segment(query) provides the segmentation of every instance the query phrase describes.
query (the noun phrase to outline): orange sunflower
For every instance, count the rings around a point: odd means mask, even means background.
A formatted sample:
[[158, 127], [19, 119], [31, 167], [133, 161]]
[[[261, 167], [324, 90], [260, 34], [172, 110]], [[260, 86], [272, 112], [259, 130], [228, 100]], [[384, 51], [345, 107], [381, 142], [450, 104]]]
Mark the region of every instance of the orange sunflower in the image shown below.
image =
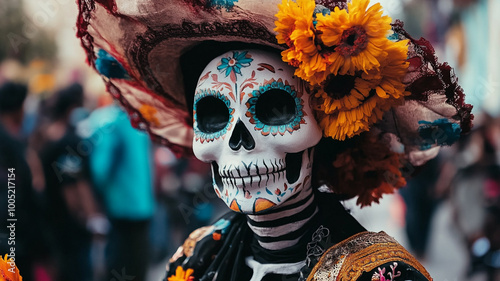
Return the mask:
[[409, 95], [405, 90], [405, 85], [402, 81], [406, 73], [408, 65], [406, 61], [407, 53], [407, 40], [396, 42], [388, 41], [383, 48], [387, 52], [378, 70], [374, 69], [355, 76], [347, 75], [331, 75], [317, 90], [316, 98], [319, 97], [318, 119], [325, 135], [338, 140], [343, 140], [347, 137], [352, 137], [370, 129], [371, 125], [382, 119], [384, 113], [397, 104], [402, 103], [404, 96]]
[[386, 56], [386, 52], [384, 48], [389, 40], [386, 37], [389, 33], [391, 29], [391, 18], [387, 16], [382, 16], [382, 8], [379, 2], [368, 8], [369, 0], [357, 0], [347, 4], [349, 9], [345, 10], [335, 7], [334, 11], [326, 15], [318, 14], [316, 28], [320, 36], [321, 41], [325, 46], [334, 49], [330, 53], [328, 59], [331, 63], [329, 66], [329, 72], [335, 75], [340, 74], [342, 75], [347, 74], [353, 75], [358, 71], [366, 71], [380, 67], [381, 60]]
[[22, 278], [16, 265], [12, 266], [9, 263], [8, 254], [5, 254], [5, 256], [3, 259], [0, 255], [0, 280], [3, 281], [22, 281]]
[[315, 0], [297, 0], [297, 2], [289, 0], [283, 0], [282, 4], [278, 5], [279, 10], [276, 16], [278, 19], [275, 23], [278, 43], [285, 44], [290, 48], [282, 52], [282, 60], [297, 68], [295, 74], [299, 77], [312, 83], [312, 81], [322, 81], [327, 75], [326, 70], [329, 63], [320, 52], [322, 48], [316, 42], [316, 32], [313, 21], [314, 19]]
[[194, 270], [189, 268], [185, 272], [181, 266], [176, 267], [176, 271], [175, 275], [168, 277], [167, 281], [192, 281], [194, 280], [194, 276], [190, 276], [194, 273]]

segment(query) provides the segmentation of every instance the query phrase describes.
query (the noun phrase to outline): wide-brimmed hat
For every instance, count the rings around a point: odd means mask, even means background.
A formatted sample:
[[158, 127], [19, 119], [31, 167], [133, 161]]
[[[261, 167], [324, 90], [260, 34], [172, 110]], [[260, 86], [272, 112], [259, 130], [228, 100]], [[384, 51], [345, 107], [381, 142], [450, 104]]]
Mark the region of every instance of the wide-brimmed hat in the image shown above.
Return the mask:
[[165, 1], [79, 1], [80, 11], [78, 22], [78, 34], [87, 53], [88, 62], [102, 74], [110, 93], [121, 101], [130, 111], [134, 125], [147, 130], [152, 136], [178, 153], [190, 153], [192, 140], [192, 123], [190, 113], [191, 106], [186, 103], [184, 83], [180, 61], [182, 55], [195, 46], [205, 41], [228, 42], [243, 42], [282, 48], [278, 43], [273, 30], [278, 1], [220, 1], [222, 5], [212, 5], [210, 1], [163, 0]]
[[[471, 129], [471, 106], [464, 103], [464, 95], [450, 66], [439, 62], [430, 43], [424, 39], [415, 40], [405, 31], [401, 22], [394, 21], [383, 15], [379, 3], [368, 7], [368, 0], [339, 1], [317, 0], [163, 0], [159, 1], [147, 0], [121, 1], [109, 0], [79, 0], [78, 35], [87, 53], [87, 62], [102, 75], [109, 92], [127, 108], [134, 126], [148, 131], [152, 138], [172, 149], [177, 155], [190, 154], [193, 136], [192, 121], [192, 92], [189, 85], [195, 84], [204, 67], [212, 58], [228, 50], [247, 47], [272, 49], [282, 53], [283, 60], [297, 69], [295, 74], [307, 82], [315, 99], [316, 117], [324, 131], [324, 141], [318, 149], [328, 150], [318, 162], [324, 164], [318, 171], [336, 170], [338, 172], [319, 172], [330, 175], [318, 181], [331, 187], [336, 192], [367, 197], [358, 202], [364, 205], [378, 200], [380, 195], [405, 184], [401, 168], [406, 160], [411, 165], [418, 165], [435, 156], [439, 146], [451, 144]], [[341, 188], [348, 185], [364, 185], [354, 189]], [[344, 85], [341, 91], [331, 85]], [[329, 150], [333, 141], [336, 148]], [[387, 176], [387, 170], [395, 177]]]

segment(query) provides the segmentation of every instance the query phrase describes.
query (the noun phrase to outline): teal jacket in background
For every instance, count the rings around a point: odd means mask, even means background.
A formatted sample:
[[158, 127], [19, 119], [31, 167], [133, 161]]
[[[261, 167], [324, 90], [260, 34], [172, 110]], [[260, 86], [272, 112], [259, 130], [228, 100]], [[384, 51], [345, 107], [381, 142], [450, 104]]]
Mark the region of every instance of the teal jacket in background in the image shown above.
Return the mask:
[[87, 121], [87, 125], [91, 132], [89, 140], [90, 146], [89, 166], [94, 185], [103, 202], [105, 208], [110, 219], [139, 220], [149, 219], [153, 216], [155, 204], [153, 189], [153, 175], [151, 143], [148, 135], [132, 127], [126, 112], [117, 105], [114, 105], [98, 109], [92, 113]]

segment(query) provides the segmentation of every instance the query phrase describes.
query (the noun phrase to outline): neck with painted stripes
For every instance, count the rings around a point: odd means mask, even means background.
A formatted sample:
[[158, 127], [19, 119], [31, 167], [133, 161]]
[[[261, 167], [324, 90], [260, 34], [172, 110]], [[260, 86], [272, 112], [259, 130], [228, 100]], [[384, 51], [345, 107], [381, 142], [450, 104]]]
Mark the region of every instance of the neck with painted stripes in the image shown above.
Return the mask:
[[247, 216], [248, 225], [253, 232], [255, 237], [263, 248], [269, 250], [281, 250], [296, 245], [308, 230], [311, 226], [313, 217], [317, 214], [318, 208], [314, 199], [314, 194], [312, 190], [312, 186], [308, 186], [285, 202], [276, 209], [269, 213], [252, 215]]

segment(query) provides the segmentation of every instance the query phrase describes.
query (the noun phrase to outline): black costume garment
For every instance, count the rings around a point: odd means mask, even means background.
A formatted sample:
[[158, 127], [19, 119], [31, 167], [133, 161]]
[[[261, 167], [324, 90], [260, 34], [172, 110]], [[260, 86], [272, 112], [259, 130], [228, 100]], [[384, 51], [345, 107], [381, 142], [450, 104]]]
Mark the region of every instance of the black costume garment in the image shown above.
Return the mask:
[[68, 126], [64, 136], [57, 140], [51, 140], [46, 142], [43, 146], [39, 154], [43, 165], [46, 184], [45, 198], [47, 207], [46, 216], [47, 226], [50, 231], [50, 235], [51, 239], [50, 243], [51, 247], [54, 251], [61, 269], [61, 273], [60, 280], [88, 280], [90, 277], [90, 252], [91, 234], [86, 228], [84, 223], [78, 220], [77, 216], [70, 209], [64, 195], [67, 189], [75, 189], [78, 182], [88, 178], [86, 174], [86, 153], [79, 153], [79, 146], [81, 143], [81, 138], [76, 135], [74, 127]]
[[265, 250], [258, 245], [249, 226], [245, 215], [238, 213], [228, 213], [212, 226], [201, 228], [193, 232], [171, 260], [166, 280], [251, 280], [252, 270], [244, 260], [249, 256], [261, 264], [272, 263], [289, 263], [305, 259], [305, 264], [299, 273], [288, 275], [267, 274], [262, 280], [336, 280], [337, 276], [342, 276], [342, 280], [432, 280], [422, 266], [401, 246], [392, 238], [382, 232], [378, 233], [367, 232], [345, 209], [332, 194], [319, 194], [315, 197], [321, 212], [314, 219], [314, 225], [298, 244], [290, 248], [274, 251]]
[[[14, 257], [16, 264], [25, 280], [32, 280], [33, 276], [32, 270], [35, 260], [44, 255], [48, 249], [43, 240], [43, 226], [42, 217], [40, 213], [40, 195], [32, 188], [32, 181], [31, 172], [25, 157], [26, 144], [13, 136], [0, 123], [0, 180], [2, 188], [0, 188], [0, 198], [2, 199], [0, 203], [0, 218], [2, 221], [2, 226], [0, 230], [0, 252], [3, 254], [9, 254], [9, 258]], [[10, 225], [14, 225], [14, 228], [6, 228]], [[10, 256], [12, 252], [16, 256]], [[8, 219], [14, 219], [9, 222]]]

